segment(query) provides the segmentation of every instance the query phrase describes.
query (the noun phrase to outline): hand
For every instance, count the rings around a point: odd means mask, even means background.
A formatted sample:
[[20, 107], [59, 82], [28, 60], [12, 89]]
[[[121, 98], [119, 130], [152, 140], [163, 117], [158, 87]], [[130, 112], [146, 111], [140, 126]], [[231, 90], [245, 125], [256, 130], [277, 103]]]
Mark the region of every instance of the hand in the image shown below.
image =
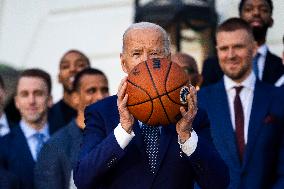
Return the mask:
[[176, 130], [179, 136], [181, 141], [184, 142], [189, 138], [191, 137], [191, 133], [190, 131], [192, 128], [192, 123], [196, 115], [198, 109], [197, 106], [197, 97], [195, 88], [192, 86], [190, 86], [190, 92], [187, 96], [188, 107], [188, 111], [186, 111], [184, 107], [180, 107], [180, 110], [182, 117], [177, 123], [176, 126]]
[[120, 122], [122, 127], [126, 132], [130, 134], [131, 133], [134, 122], [134, 118], [133, 115], [131, 115], [127, 107], [128, 94], [125, 94], [127, 85], [126, 79], [127, 81], [127, 77], [125, 77], [121, 82], [119, 86], [117, 96], [118, 96], [117, 100], [117, 104], [120, 117]]

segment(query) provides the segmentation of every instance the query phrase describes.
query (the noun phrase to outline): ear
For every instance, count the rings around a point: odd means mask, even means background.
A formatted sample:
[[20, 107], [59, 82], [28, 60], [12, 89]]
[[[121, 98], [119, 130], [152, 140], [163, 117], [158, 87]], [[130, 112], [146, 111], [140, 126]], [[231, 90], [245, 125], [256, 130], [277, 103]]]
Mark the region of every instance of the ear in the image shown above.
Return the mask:
[[121, 66], [123, 70], [127, 75], [128, 73], [128, 71], [126, 70], [128, 70], [126, 65], [126, 61], [124, 57], [125, 55], [122, 53], [120, 53], [120, 56]]
[[53, 98], [51, 94], [48, 98], [48, 100], [47, 104], [48, 108], [51, 108], [53, 104]]
[[16, 94], [14, 98], [15, 107], [19, 110], [19, 106], [18, 97]]
[[61, 80], [60, 72], [57, 76], [58, 82], [61, 83], [62, 83], [62, 78]]
[[72, 101], [76, 108], [77, 107], [79, 106], [79, 96], [78, 91], [77, 93], [76, 91], [72, 93]]

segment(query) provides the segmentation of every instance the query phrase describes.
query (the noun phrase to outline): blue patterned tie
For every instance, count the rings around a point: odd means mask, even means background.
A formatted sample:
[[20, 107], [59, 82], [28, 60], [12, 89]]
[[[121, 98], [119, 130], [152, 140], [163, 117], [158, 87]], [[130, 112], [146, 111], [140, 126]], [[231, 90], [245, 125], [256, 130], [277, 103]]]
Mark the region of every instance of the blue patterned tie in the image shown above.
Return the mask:
[[257, 53], [253, 59], [253, 70], [257, 79], [259, 79], [259, 74], [258, 63], [259, 57], [262, 55], [259, 53]]
[[36, 145], [36, 160], [37, 158], [39, 153], [44, 143], [44, 134], [40, 133], [35, 133], [34, 136], [37, 142]]
[[146, 154], [147, 154], [150, 167], [150, 171], [155, 174], [155, 170], [157, 162], [159, 149], [160, 131], [159, 127], [154, 127], [148, 126], [143, 124], [142, 128], [142, 134], [144, 137], [144, 143], [146, 147]]

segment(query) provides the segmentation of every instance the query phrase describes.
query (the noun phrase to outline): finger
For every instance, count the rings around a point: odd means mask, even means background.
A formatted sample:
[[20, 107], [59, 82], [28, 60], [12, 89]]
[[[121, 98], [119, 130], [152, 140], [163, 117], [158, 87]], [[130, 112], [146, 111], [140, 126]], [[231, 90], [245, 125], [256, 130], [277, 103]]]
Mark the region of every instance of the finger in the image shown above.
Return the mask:
[[126, 94], [121, 102], [121, 106], [124, 107], [128, 106], [127, 105], [128, 98], [128, 94]]
[[121, 101], [122, 101], [125, 95], [126, 90], [127, 86], [127, 84], [126, 80], [123, 79], [122, 81], [124, 81], [120, 87], [119, 88], [117, 96], [118, 96], [118, 100]]
[[186, 112], [185, 108], [181, 106], [180, 109], [181, 115], [184, 117], [187, 112]]

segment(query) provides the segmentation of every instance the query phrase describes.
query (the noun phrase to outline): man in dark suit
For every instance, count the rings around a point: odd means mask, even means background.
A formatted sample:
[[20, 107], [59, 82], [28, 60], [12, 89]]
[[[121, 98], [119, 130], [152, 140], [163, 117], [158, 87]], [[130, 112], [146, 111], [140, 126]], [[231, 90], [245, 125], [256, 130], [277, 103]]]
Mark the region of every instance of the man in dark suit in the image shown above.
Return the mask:
[[59, 68], [58, 81], [62, 84], [63, 90], [63, 95], [62, 99], [52, 106], [52, 107], [49, 111], [48, 119], [49, 123], [58, 129], [68, 124], [71, 120], [75, 118], [77, 114], [76, 109], [72, 101], [72, 85], [75, 75], [82, 70], [90, 66], [90, 62], [87, 56], [81, 52], [73, 49], [66, 52], [63, 56], [60, 61]]
[[74, 184], [73, 180], [72, 171], [76, 164], [83, 136], [83, 130], [85, 126], [84, 121], [84, 110], [86, 106], [96, 102], [108, 96], [109, 96], [108, 83], [106, 76], [99, 70], [91, 68], [87, 68], [76, 74], [73, 84], [74, 94], [74, 102], [77, 108], [78, 113], [76, 119], [72, 120], [70, 123], [55, 134], [50, 139], [44, 146], [40, 154], [35, 167], [35, 188], [40, 189], [69, 189]]
[[[284, 73], [278, 80], [275, 84], [275, 86], [279, 87], [281, 87], [279, 86], [284, 87]], [[282, 55], [282, 62], [284, 66], [284, 50], [283, 48]], [[282, 40], [283, 46], [284, 48], [284, 34]]]
[[[182, 117], [176, 125], [170, 125], [163, 127], [154, 127], [148, 126], [137, 120], [130, 113], [126, 105], [128, 96], [125, 92], [127, 84], [126, 78], [121, 81], [118, 91], [117, 96], [113, 96], [91, 105], [86, 108], [85, 113], [85, 120], [86, 126], [84, 133], [82, 148], [80, 153], [78, 165], [74, 172], [74, 180], [76, 185], [79, 189], [100, 188], [146, 189], [171, 188], [188, 189], [193, 188], [193, 184], [195, 180], [204, 188], [226, 188], [228, 181], [228, 175], [227, 168], [211, 143], [206, 114], [200, 110], [195, 118], [197, 111], [196, 104], [196, 92], [194, 87], [190, 87], [190, 95], [187, 96], [188, 104], [188, 111], [181, 107]], [[143, 22], [134, 24], [127, 29], [123, 36], [123, 49], [120, 56], [122, 68], [128, 74], [137, 64], [150, 58], [171, 58], [169, 38], [165, 30], [156, 24]], [[191, 129], [194, 127], [195, 131]]]
[[230, 169], [230, 189], [266, 189], [270, 188], [279, 189], [284, 188], [284, 105], [283, 90], [257, 80], [252, 69], [253, 52], [257, 47], [253, 40], [253, 35], [250, 26], [244, 21], [238, 18], [233, 18], [226, 21], [218, 27], [216, 36], [218, 57], [220, 66], [225, 74], [222, 80], [215, 84], [201, 89], [198, 94], [199, 103], [199, 107], [206, 109], [211, 125], [211, 132], [215, 146]]
[[20, 113], [22, 118], [19, 124], [13, 128], [9, 134], [0, 139], [0, 169], [8, 171], [15, 176], [20, 183], [20, 189], [33, 189], [33, 185], [34, 165], [37, 159], [37, 156], [44, 142], [48, 140], [50, 134], [54, 131], [51, 126], [47, 122], [47, 115], [48, 107], [52, 105], [51, 88], [51, 80], [49, 74], [42, 70], [38, 69], [29, 69], [22, 72], [20, 75], [17, 85], [15, 100], [16, 106]]
[[[271, 0], [241, 0], [239, 6], [239, 14], [242, 19], [249, 23], [253, 30], [253, 34], [255, 39], [257, 43], [258, 48], [253, 61], [254, 64], [253, 69], [258, 79], [267, 83], [274, 84], [284, 73], [284, 67], [282, 64], [281, 58], [277, 56], [270, 52], [266, 44], [266, 36], [268, 28], [272, 27], [273, 23], [272, 13], [273, 11], [273, 5]], [[204, 81], [203, 82], [203, 87], [217, 82], [223, 77], [223, 73], [219, 65], [217, 57], [211, 57], [204, 61], [202, 73]]]
[[4, 135], [8, 134], [14, 125], [7, 117], [4, 111], [5, 101], [6, 93], [5, 89], [5, 85], [3, 79], [0, 74], [0, 137], [4, 136]]

